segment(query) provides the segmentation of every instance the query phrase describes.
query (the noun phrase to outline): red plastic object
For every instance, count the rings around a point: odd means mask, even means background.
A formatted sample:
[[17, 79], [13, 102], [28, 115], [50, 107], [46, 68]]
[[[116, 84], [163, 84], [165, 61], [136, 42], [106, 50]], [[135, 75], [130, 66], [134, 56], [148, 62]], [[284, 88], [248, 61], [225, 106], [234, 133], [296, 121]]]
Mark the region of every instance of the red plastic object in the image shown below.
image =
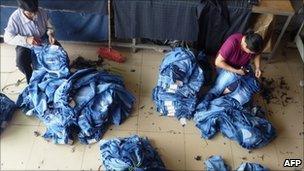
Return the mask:
[[111, 60], [116, 62], [121, 63], [125, 62], [126, 58], [122, 56], [119, 52], [111, 48], [105, 47], [101, 47], [103, 48], [99, 48], [98, 53], [99, 56], [103, 58]]

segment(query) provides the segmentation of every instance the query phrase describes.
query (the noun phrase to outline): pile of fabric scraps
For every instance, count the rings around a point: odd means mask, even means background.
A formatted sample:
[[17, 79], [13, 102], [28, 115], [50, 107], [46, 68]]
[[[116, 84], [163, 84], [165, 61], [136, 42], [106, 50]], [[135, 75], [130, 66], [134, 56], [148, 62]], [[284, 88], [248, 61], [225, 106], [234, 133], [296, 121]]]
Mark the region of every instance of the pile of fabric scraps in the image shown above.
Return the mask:
[[[194, 116], [194, 120], [197, 126], [200, 130], [203, 138], [210, 139], [219, 131], [226, 137], [236, 141], [243, 147], [249, 149], [258, 148], [264, 146], [274, 139], [276, 135], [276, 131], [272, 125], [269, 121], [262, 117], [257, 116], [255, 110], [249, 110], [243, 106], [249, 101], [255, 93], [259, 91], [260, 85], [254, 77], [253, 74], [248, 74], [245, 76], [240, 77], [240, 79], [236, 81], [236, 85], [235, 90], [227, 94], [214, 99], [209, 102], [209, 106], [207, 109], [205, 105], [198, 104], [196, 112]], [[217, 78], [221, 78], [220, 74]]]
[[69, 72], [69, 62], [67, 54], [62, 47], [51, 45], [42, 46], [34, 48], [35, 55], [34, 71], [29, 84], [18, 98], [17, 104], [27, 115], [34, 116], [41, 120], [45, 125], [47, 129], [43, 137], [55, 143], [64, 144], [72, 144], [74, 139], [73, 136], [77, 134], [81, 143], [88, 144], [99, 141], [109, 125], [112, 124], [118, 125], [122, 123], [130, 113], [135, 99], [133, 95], [125, 89], [122, 78], [104, 71], [98, 71], [95, 69], [87, 69], [79, 70], [74, 73]]
[[297, 103], [293, 98], [293, 97], [289, 95], [289, 91], [290, 89], [287, 83], [284, 78], [285, 77], [275, 78], [267, 78], [263, 77], [262, 76], [261, 81], [262, 86], [261, 95], [268, 105], [270, 103], [281, 105], [284, 107], [291, 103]]
[[[159, 69], [159, 76], [157, 84], [153, 91], [153, 99], [158, 111], [163, 115], [170, 116], [174, 116], [178, 119], [184, 123], [186, 119], [191, 119], [195, 110], [198, 92], [199, 92], [201, 87], [204, 83], [204, 76], [203, 71], [196, 62], [196, 59], [194, 55], [190, 50], [182, 48], [176, 48], [166, 54]], [[199, 57], [203, 58], [205, 57], [203, 53], [200, 53]]]
[[101, 156], [101, 160], [105, 170], [115, 170], [119, 171], [128, 170], [137, 170], [135, 171], [144, 170], [158, 170], [162, 171], [166, 170], [163, 162], [159, 156], [157, 152], [150, 143], [147, 138], [142, 138], [136, 135], [134, 135], [129, 137], [118, 139], [105, 140], [101, 140], [100, 149]]
[[79, 56], [73, 61], [72, 60], [72, 65], [71, 63], [70, 68], [76, 69], [80, 69], [93, 68], [97, 69], [101, 67], [103, 67], [103, 58], [98, 58], [98, 59], [94, 61], [95, 60], [90, 60], [83, 58], [85, 57]]
[[[209, 171], [228, 171], [230, 170], [228, 166], [224, 163], [224, 161], [221, 156], [212, 156], [205, 161], [204, 162], [206, 166], [206, 170]], [[237, 169], [237, 171], [268, 171], [268, 168], [263, 167], [262, 165], [255, 163], [242, 163]]]
[[13, 114], [17, 108], [15, 102], [10, 99], [5, 95], [2, 93], [0, 93], [0, 122], [1, 126], [0, 133], [4, 130], [8, 123], [12, 118]]

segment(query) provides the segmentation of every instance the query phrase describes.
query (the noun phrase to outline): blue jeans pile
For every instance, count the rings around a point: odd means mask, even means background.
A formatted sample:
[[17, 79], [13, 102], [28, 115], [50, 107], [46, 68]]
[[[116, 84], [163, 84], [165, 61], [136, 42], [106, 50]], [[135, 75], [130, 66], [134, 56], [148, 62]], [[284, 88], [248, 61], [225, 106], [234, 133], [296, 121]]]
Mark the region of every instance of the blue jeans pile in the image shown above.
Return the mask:
[[[228, 171], [230, 170], [228, 166], [224, 163], [224, 161], [221, 156], [212, 156], [203, 162], [205, 163], [205, 164], [207, 168], [207, 171]], [[268, 169], [259, 164], [255, 163], [243, 163], [238, 167], [237, 171], [268, 171]]]
[[5, 95], [2, 93], [0, 93], [0, 124], [0, 133], [4, 130], [8, 123], [12, 118], [14, 112], [17, 108], [16, 104], [10, 99]]
[[[173, 50], [166, 54], [159, 69], [159, 76], [157, 84], [153, 91], [153, 99], [158, 111], [163, 115], [170, 116], [174, 116], [179, 119], [183, 118], [190, 119], [193, 117], [193, 113], [195, 109], [197, 99], [197, 95], [200, 89], [204, 82], [204, 77], [203, 70], [199, 67], [197, 63], [194, 54], [190, 50], [183, 48], [174, 48]], [[204, 58], [206, 56], [202, 53], [200, 53], [200, 57]]]
[[223, 92], [229, 85], [234, 83], [240, 79], [241, 77], [240, 75], [227, 71], [223, 69], [218, 68], [217, 71], [217, 77], [212, 87], [204, 96], [200, 101], [200, 105], [198, 108], [202, 109], [203, 107], [206, 111], [209, 107], [209, 103], [214, 99], [220, 96]]
[[206, 170], [209, 171], [227, 171], [229, 170], [229, 166], [227, 166], [224, 162], [224, 161], [221, 156], [215, 156], [217, 155], [209, 157], [207, 160], [204, 161], [204, 162], [206, 166]]
[[34, 71], [29, 84], [18, 98], [17, 105], [28, 115], [32, 115], [37, 117], [46, 125], [47, 129], [43, 137], [59, 144], [69, 144], [73, 143], [73, 134], [77, 134], [81, 143], [88, 144], [96, 142], [100, 140], [108, 125], [113, 124], [118, 125], [122, 123], [130, 113], [135, 100], [134, 96], [125, 89], [123, 81], [121, 77], [102, 71], [98, 71], [94, 69], [86, 69], [80, 70], [74, 73], [70, 73], [69, 68], [69, 63], [67, 55], [63, 48], [57, 46], [48, 45], [34, 49], [35, 54]]
[[[237, 81], [237, 85], [236, 89], [232, 92], [223, 96], [214, 99], [208, 102], [208, 107], [205, 106], [206, 98], [201, 102], [204, 104], [198, 104], [196, 112], [194, 118], [196, 125], [200, 130], [203, 138], [209, 139], [213, 137], [219, 130], [224, 136], [236, 141], [243, 147], [249, 149], [258, 148], [264, 146], [270, 142], [276, 136], [276, 132], [274, 128], [269, 121], [264, 118], [258, 117], [251, 113], [251, 111], [244, 107], [243, 107], [251, 98], [253, 94], [257, 92], [260, 88], [259, 84], [254, 77], [253, 74], [248, 74], [241, 77]], [[216, 85], [207, 95], [216, 91], [213, 90], [220, 90], [219, 85]], [[218, 79], [223, 79], [221, 73], [218, 77]], [[223, 74], [225, 74], [226, 70]], [[223, 87], [227, 85], [225, 84]]]
[[125, 171], [126, 170], [138, 171], [151, 170], [158, 170], [162, 171], [166, 170], [164, 164], [159, 156], [157, 152], [146, 138], [142, 138], [136, 135], [128, 137], [119, 139], [117, 138], [109, 140], [101, 140], [100, 146], [101, 160], [105, 170]]

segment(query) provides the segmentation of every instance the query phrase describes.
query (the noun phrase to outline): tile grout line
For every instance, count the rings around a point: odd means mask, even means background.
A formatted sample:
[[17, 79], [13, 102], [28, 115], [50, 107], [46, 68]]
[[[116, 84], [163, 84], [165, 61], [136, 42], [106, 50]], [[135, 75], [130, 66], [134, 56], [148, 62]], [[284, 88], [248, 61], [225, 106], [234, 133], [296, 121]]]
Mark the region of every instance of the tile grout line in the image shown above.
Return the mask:
[[142, 80], [143, 64], [143, 51], [141, 51], [141, 64], [140, 69], [139, 88], [138, 104], [138, 109], [137, 114], [138, 112], [137, 121], [137, 127], [136, 134], [139, 134], [139, 122], [140, 108], [139, 110], [140, 106], [141, 99], [142, 91], [141, 93], [142, 89]]
[[[234, 159], [234, 157], [232, 147], [231, 140], [229, 140], [230, 149], [231, 153], [232, 160], [233, 168], [237, 167], [236, 166]], [[233, 170], [233, 169], [232, 168], [232, 170]]]
[[[36, 144], [38, 137], [35, 137], [31, 147], [30, 153], [28, 159], [26, 163], [25, 170], [29, 170], [27, 169], [29, 165], [29, 164], [32, 154], [35, 143]], [[39, 130], [39, 126], [36, 126], [36, 130]]]
[[25, 124], [15, 123], [11, 123], [11, 125], [18, 126], [41, 126], [39, 124], [35, 125]]
[[[175, 133], [170, 133], [170, 131], [150, 131], [140, 130], [140, 132], [154, 133], [167, 133], [176, 135], [180, 135], [178, 133], [174, 134]], [[176, 132], [180, 132], [182, 131], [178, 131]], [[181, 132], [180, 134], [182, 134]], [[190, 135], [191, 135], [191, 134], [190, 133]]]
[[274, 147], [276, 152], [277, 164], [276, 162], [277, 166], [281, 166], [279, 164], [279, 159], [278, 150], [276, 142], [272, 142], [274, 143]]
[[85, 155], [85, 154], [87, 147], [86, 145], [84, 148], [84, 150], [82, 156], [81, 164], [80, 169], [80, 170], [83, 169], [83, 163]]
[[187, 151], [186, 150], [186, 140], [185, 131], [185, 127], [183, 127], [183, 132], [184, 146], [184, 161], [185, 165], [184, 166], [184, 170], [187, 170], [187, 166], [186, 155]]

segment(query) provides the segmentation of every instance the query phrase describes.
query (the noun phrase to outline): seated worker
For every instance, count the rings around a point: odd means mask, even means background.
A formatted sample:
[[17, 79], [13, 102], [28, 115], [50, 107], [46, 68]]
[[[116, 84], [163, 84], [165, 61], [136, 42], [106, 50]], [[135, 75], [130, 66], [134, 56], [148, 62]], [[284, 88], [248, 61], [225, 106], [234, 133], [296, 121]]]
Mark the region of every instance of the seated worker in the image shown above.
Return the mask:
[[260, 63], [260, 58], [259, 54], [263, 51], [263, 41], [262, 37], [258, 34], [251, 31], [249, 31], [243, 35], [240, 33], [236, 33], [230, 36], [224, 43], [220, 49], [218, 54], [215, 60], [215, 65], [217, 68], [217, 77], [213, 87], [210, 89], [203, 99], [205, 105], [208, 107], [208, 101], [209, 101], [221, 95], [224, 91], [227, 86], [236, 81], [248, 72], [252, 72], [250, 70], [249, 64], [252, 59], [254, 60], [255, 70], [255, 77], [259, 78], [261, 76]]
[[31, 55], [31, 48], [42, 43], [43, 39], [48, 38], [49, 43], [52, 44], [60, 45], [56, 40], [54, 36], [54, 29], [49, 18], [44, 10], [38, 7], [38, 0], [17, 0], [19, 7], [16, 11], [13, 12], [9, 19], [4, 35], [4, 40], [7, 44], [16, 45], [16, 65], [21, 72], [25, 74], [28, 84], [33, 71], [31, 64], [32, 64]]
[[260, 55], [258, 55], [262, 52], [263, 46], [263, 41], [262, 37], [258, 34], [253, 32], [254, 31], [248, 31], [245, 35], [238, 33], [231, 35], [225, 42], [222, 46], [217, 56], [215, 61], [215, 65], [219, 68], [241, 75], [245, 75], [246, 74], [243, 68], [247, 66], [252, 58], [254, 60], [255, 70], [255, 75], [258, 79], [261, 75], [260, 64]]

